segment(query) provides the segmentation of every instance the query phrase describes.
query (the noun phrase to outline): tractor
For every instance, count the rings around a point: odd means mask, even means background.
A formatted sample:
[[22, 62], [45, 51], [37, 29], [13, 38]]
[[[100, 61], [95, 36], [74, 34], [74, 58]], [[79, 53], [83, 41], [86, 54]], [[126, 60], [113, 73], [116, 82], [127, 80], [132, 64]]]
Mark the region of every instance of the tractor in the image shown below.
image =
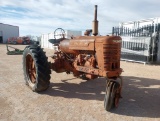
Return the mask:
[[[98, 36], [98, 30], [97, 9], [97, 5], [95, 5], [94, 18], [92, 29], [85, 32], [85, 35], [83, 36], [72, 37], [71, 39], [65, 38], [65, 33], [63, 29], [59, 28], [54, 31], [54, 39], [48, 40], [53, 44], [58, 46], [58, 50], [54, 52], [52, 58], [55, 61], [51, 62], [48, 62], [48, 57], [46, 57], [45, 53], [42, 48], [38, 45], [34, 45], [26, 46], [23, 53], [23, 67], [25, 82], [34, 92], [38, 92], [46, 90], [50, 84], [50, 75], [52, 70], [58, 73], [66, 72], [68, 74], [72, 73], [76, 77], [84, 77], [88, 79], [95, 79], [99, 77], [104, 77], [106, 80], [106, 90], [104, 98], [104, 105], [106, 112], [113, 108], [118, 107], [120, 97], [121, 99], [122, 80], [121, 76], [122, 70], [120, 67], [120, 62], [121, 44], [122, 40], [120, 36], [109, 35], [105, 36]], [[56, 33], [58, 30], [60, 31], [59, 36], [61, 36], [60, 38], [56, 38]], [[91, 31], [94, 36], [89, 36]]]

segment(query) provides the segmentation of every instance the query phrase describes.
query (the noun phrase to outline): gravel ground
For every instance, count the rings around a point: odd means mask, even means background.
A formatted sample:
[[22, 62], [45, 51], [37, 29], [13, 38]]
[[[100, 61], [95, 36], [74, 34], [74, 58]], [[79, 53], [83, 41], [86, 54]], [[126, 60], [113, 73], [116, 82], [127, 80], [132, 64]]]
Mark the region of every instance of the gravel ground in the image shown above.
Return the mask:
[[[160, 65], [145, 65], [137, 63], [126, 62], [122, 61], [121, 66], [124, 71], [122, 75], [123, 77], [124, 83], [122, 95], [123, 97], [120, 101], [119, 107], [111, 112], [106, 112], [104, 109], [103, 103], [105, 87], [105, 78], [100, 78], [89, 81], [78, 79], [70, 75], [63, 73], [58, 74], [52, 71], [51, 79], [51, 83], [49, 89], [43, 92], [39, 93], [32, 92], [29, 88], [25, 85], [24, 80], [22, 68], [22, 55], [6, 55], [6, 46], [1, 44], [0, 47], [0, 112], [0, 121], [160, 121]], [[53, 50], [45, 49], [49, 57], [52, 53]], [[21, 45], [13, 45], [18, 48], [24, 49], [25, 46]]]

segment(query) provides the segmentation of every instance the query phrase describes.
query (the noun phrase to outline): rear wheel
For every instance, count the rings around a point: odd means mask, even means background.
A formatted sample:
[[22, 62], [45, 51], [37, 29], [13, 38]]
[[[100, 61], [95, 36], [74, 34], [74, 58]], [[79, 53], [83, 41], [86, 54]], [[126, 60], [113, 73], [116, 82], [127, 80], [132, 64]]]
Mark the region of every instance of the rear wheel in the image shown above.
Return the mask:
[[45, 90], [49, 87], [50, 81], [49, 83], [50, 77], [50, 75], [51, 71], [49, 65], [48, 61], [47, 63], [47, 58], [44, 52], [40, 47], [40, 46], [35, 45], [33, 46], [27, 46], [24, 51], [23, 54], [23, 68], [25, 80], [26, 83], [32, 90], [37, 92]]

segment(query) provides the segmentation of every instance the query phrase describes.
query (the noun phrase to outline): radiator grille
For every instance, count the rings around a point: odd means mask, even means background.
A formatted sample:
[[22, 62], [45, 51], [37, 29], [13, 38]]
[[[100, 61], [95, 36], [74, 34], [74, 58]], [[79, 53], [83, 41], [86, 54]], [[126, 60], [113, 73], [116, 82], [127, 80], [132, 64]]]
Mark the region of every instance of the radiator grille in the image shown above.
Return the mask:
[[104, 70], [108, 71], [112, 71], [120, 68], [120, 55], [121, 45], [119, 44], [104, 44], [103, 47], [103, 52], [104, 66]]

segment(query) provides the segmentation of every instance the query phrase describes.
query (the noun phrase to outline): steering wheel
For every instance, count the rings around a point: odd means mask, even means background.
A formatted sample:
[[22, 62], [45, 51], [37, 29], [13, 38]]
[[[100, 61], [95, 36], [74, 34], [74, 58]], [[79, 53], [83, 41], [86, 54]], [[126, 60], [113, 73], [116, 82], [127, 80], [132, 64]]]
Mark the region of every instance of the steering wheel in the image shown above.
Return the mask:
[[64, 29], [60, 28], [57, 28], [54, 32], [54, 38], [57, 39], [65, 38], [65, 33]]

